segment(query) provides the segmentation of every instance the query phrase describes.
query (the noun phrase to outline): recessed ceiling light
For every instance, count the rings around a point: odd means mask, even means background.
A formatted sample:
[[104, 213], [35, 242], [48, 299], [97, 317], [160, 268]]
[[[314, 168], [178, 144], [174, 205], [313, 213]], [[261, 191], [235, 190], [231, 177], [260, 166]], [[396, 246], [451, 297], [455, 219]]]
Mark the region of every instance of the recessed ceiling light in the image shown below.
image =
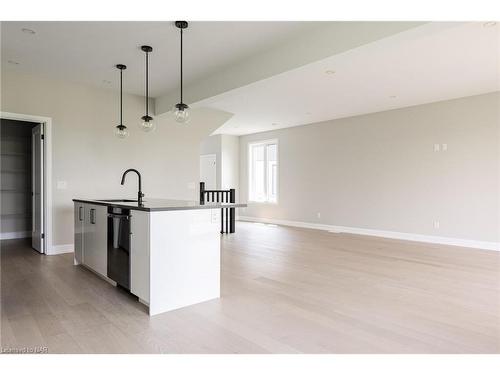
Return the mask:
[[6, 61], [10, 64], [15, 65], [19, 65], [19, 62], [12, 60], [10, 60]]
[[492, 27], [496, 26], [497, 22], [493, 21], [491, 21], [483, 23], [483, 27]]
[[329, 75], [331, 75], [335, 74], [335, 71], [333, 70], [326, 70], [325, 73]]
[[388, 97], [392, 99], [393, 99], [398, 97], [396, 95], [392, 95]]
[[275, 126], [279, 125], [280, 124], [274, 122], [270, 125]]
[[311, 115], [311, 112], [306, 112], [306, 115]]
[[22, 28], [22, 32], [23, 32], [27, 34], [32, 34], [30, 35], [37, 33], [34, 30], [26, 28]]

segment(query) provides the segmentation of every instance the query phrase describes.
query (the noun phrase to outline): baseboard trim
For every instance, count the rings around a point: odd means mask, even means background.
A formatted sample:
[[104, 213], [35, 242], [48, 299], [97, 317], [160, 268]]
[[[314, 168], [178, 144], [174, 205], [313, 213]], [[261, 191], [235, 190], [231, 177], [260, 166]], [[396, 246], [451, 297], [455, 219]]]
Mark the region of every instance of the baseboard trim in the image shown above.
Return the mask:
[[66, 244], [62, 245], [53, 245], [49, 252], [47, 252], [47, 255], [54, 255], [66, 253], [70, 253], [74, 252], [74, 244]]
[[19, 232], [10, 232], [0, 233], [0, 240], [17, 239], [26, 238], [30, 238], [32, 233], [31, 231], [21, 231]]
[[325, 230], [336, 233], [345, 233], [380, 237], [403, 240], [430, 243], [481, 249], [487, 250], [500, 251], [500, 243], [496, 242], [480, 241], [447, 237], [434, 236], [410, 233], [399, 232], [380, 230], [341, 226], [313, 223], [294, 221], [275, 219], [241, 216], [239, 216], [238, 220], [243, 221], [265, 223], [289, 226], [311, 229]]

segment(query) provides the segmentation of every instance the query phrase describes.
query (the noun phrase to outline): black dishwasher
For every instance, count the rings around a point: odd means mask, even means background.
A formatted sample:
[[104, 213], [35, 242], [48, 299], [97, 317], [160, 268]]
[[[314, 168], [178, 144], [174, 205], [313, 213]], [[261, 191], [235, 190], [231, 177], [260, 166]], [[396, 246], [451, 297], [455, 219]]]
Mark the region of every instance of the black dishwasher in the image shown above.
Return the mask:
[[113, 207], [108, 207], [107, 239], [107, 276], [112, 280], [125, 289], [130, 290], [130, 210]]

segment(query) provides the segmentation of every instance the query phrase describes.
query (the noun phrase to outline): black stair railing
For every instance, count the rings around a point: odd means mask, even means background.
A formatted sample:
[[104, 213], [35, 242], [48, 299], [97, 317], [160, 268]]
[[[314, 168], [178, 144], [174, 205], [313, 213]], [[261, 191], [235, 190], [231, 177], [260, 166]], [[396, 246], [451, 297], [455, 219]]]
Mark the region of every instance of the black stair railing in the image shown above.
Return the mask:
[[[205, 204], [205, 202], [235, 203], [235, 189], [221, 190], [205, 190], [205, 182], [200, 182], [200, 204]], [[233, 207], [231, 208], [221, 208], [221, 233], [235, 233], [235, 208]]]

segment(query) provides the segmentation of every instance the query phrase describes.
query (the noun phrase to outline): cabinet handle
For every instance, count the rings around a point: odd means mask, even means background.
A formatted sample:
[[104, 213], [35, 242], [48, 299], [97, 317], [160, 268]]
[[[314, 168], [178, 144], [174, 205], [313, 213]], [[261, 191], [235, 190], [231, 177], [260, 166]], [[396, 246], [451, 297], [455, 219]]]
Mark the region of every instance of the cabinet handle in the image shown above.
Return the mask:
[[90, 209], [90, 222], [91, 224], [95, 224], [95, 209]]
[[81, 205], [79, 208], [79, 220], [82, 221], [83, 219], [82, 212], [83, 208]]

